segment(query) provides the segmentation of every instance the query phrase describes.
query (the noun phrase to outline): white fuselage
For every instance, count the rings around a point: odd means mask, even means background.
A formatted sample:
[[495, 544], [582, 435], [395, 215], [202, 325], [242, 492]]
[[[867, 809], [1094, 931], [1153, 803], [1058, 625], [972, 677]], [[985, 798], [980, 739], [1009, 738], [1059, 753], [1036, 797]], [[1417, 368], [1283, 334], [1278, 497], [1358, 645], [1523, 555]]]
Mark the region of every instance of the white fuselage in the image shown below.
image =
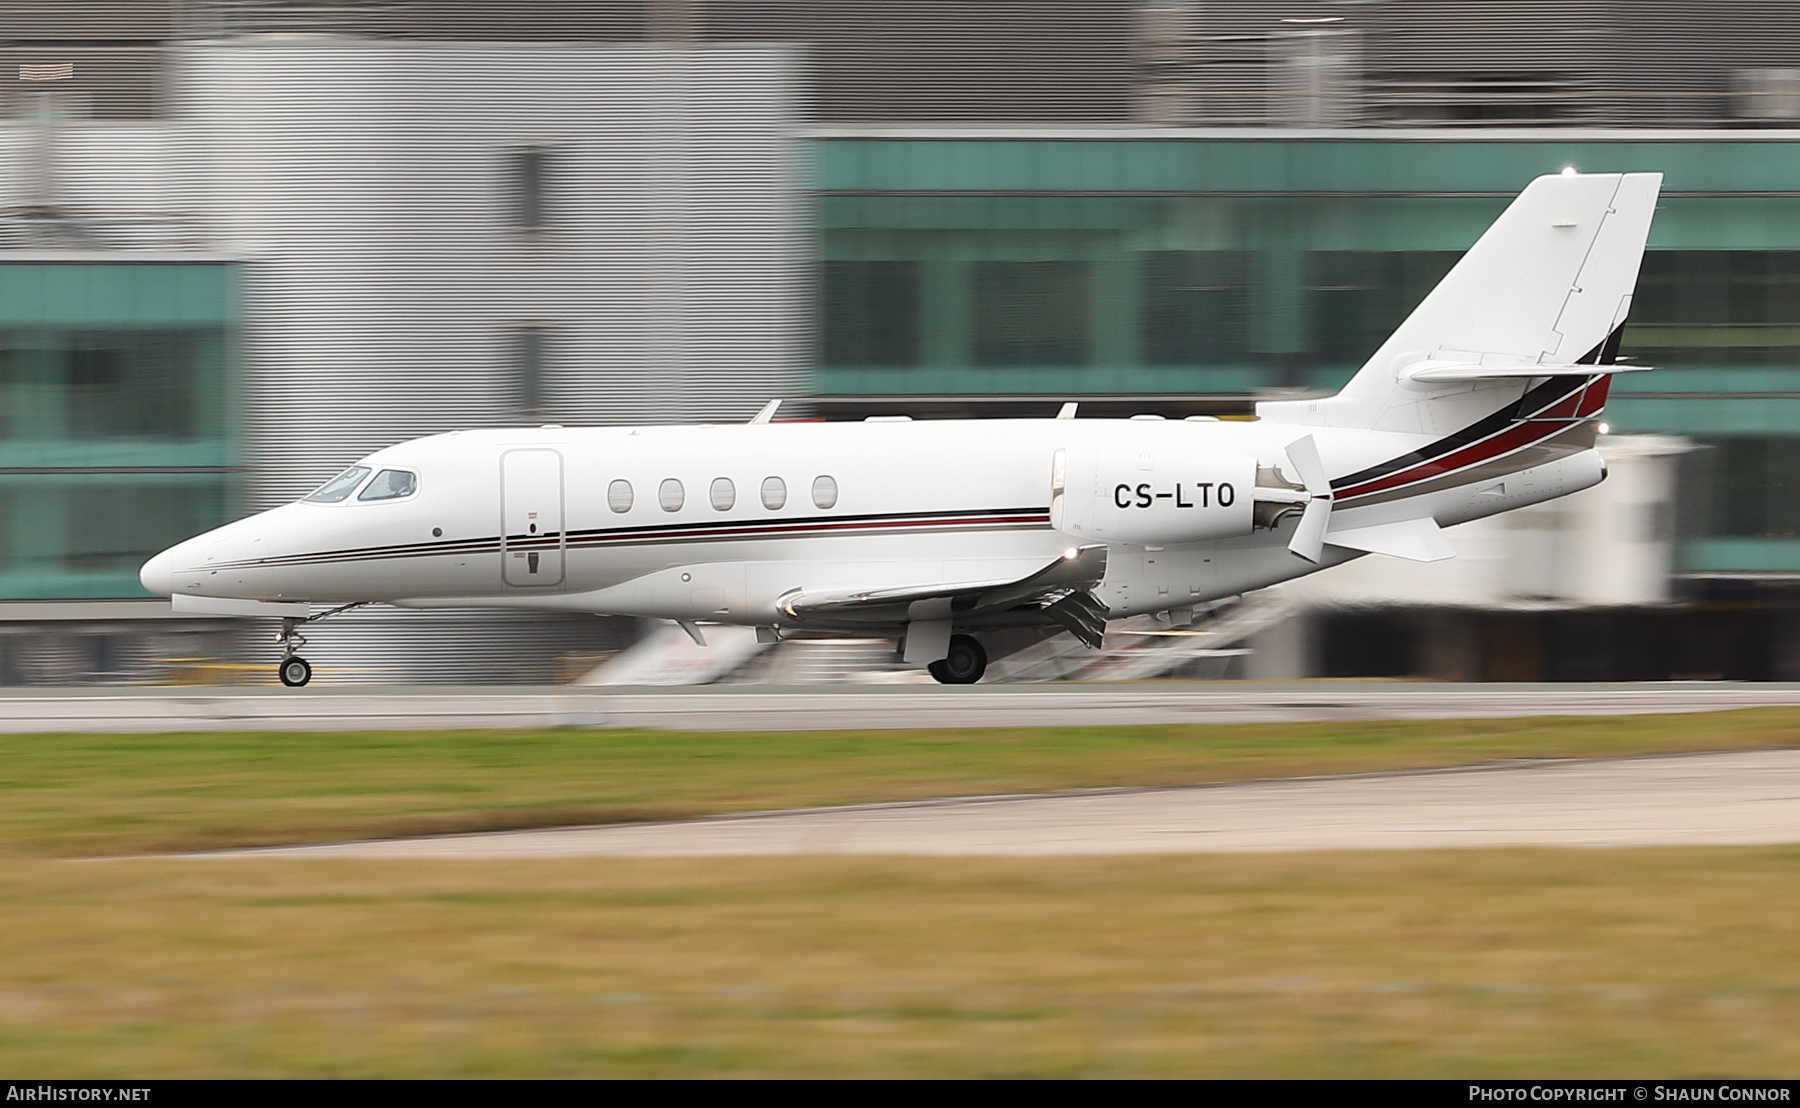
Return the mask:
[[[1102, 494], [1178, 482], [1184, 471], [1222, 457], [1265, 468], [1283, 466], [1286, 446], [1310, 433], [1331, 476], [1352, 474], [1427, 445], [1430, 435], [1304, 427], [1267, 421], [994, 420], [479, 430], [432, 436], [378, 451], [360, 464], [375, 472], [394, 466], [417, 475], [416, 488], [402, 498], [287, 504], [179, 544], [145, 565], [144, 584], [163, 594], [327, 604], [376, 601], [415, 607], [504, 606], [762, 625], [784, 624], [776, 601], [798, 589], [914, 586], [1026, 576], [1057, 557], [1073, 540], [1050, 519], [1052, 459], [1059, 450], [1102, 458]], [[1290, 512], [1271, 526], [1209, 541], [1136, 543], [1089, 535], [1108, 546], [1105, 578], [1094, 592], [1113, 618], [1190, 605], [1266, 586], [1356, 556], [1333, 546], [1317, 566], [1285, 549], [1297, 516]], [[1446, 526], [1580, 490], [1604, 475], [1588, 436], [1519, 452], [1505, 481], [1492, 479], [1502, 459], [1405, 490], [1341, 504], [1335, 528], [1428, 517]], [[768, 479], [778, 478], [784, 495], [763, 497]], [[679, 504], [663, 493], [669, 481], [680, 482]], [[814, 500], [820, 477], [836, 494]], [[627, 507], [615, 482], [631, 488]]]

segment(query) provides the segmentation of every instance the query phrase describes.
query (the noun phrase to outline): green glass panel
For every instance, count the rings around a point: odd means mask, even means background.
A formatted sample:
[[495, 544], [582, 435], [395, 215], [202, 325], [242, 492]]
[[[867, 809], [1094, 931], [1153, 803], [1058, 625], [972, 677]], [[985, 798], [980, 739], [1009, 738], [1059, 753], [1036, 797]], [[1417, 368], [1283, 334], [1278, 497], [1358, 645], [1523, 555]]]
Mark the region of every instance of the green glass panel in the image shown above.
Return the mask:
[[1800, 572], [1800, 539], [1706, 538], [1681, 542], [1678, 552], [1677, 569], [1682, 572], [1790, 573]]
[[17, 263], [0, 265], [0, 326], [87, 327], [118, 327], [223, 325], [235, 322], [240, 313], [235, 292], [236, 268], [225, 264]]
[[1194, 366], [1244, 361], [1249, 347], [1248, 306], [1249, 260], [1243, 253], [1218, 251], [1158, 251], [1142, 255], [1142, 339], [1143, 361], [1152, 366]]
[[144, 561], [163, 548], [225, 523], [231, 482], [226, 475], [142, 475], [59, 475], [22, 482], [0, 482], [0, 597], [11, 599], [140, 597], [148, 595], [135, 578]]
[[974, 362], [992, 366], [1079, 365], [1088, 362], [1090, 349], [1089, 302], [1090, 267], [1080, 262], [1059, 260], [1031, 261], [987, 261], [976, 263], [974, 274]]
[[1655, 171], [1664, 173], [1671, 192], [1788, 192], [1800, 174], [1800, 149], [1794, 143], [1763, 141], [1571, 141], [1548, 135], [1531, 141], [1453, 140], [1422, 142], [1373, 139], [1267, 140], [869, 140], [823, 140], [830, 153], [819, 160], [819, 187], [826, 189], [1102, 189], [1130, 191], [1186, 190], [1338, 193], [1514, 193], [1533, 177], [1572, 165], [1585, 171]]
[[1652, 432], [1704, 436], [1728, 436], [1761, 434], [1794, 435], [1800, 427], [1800, 397], [1697, 400], [1690, 398], [1658, 398], [1637, 394], [1611, 398], [1607, 407], [1608, 418], [1620, 432]]

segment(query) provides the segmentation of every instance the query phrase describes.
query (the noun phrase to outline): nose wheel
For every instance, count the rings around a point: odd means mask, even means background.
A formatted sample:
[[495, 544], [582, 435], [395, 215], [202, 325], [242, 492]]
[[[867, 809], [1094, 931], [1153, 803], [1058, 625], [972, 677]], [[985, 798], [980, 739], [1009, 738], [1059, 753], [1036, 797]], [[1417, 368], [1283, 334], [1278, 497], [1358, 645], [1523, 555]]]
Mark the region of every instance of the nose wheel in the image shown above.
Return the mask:
[[299, 687], [307, 685], [312, 675], [312, 668], [306, 660], [297, 656], [291, 656], [283, 660], [279, 666], [279, 676], [284, 686], [291, 687]]
[[950, 640], [946, 657], [927, 666], [928, 673], [940, 683], [949, 684], [972, 684], [978, 682], [985, 672], [987, 657], [985, 651], [976, 639], [967, 635], [953, 635]]
[[278, 666], [278, 674], [283, 685], [292, 688], [305, 686], [311, 681], [312, 668], [309, 662], [298, 656], [298, 651], [307, 641], [299, 632], [300, 626], [361, 606], [368, 602], [353, 602], [303, 618], [295, 617], [283, 618], [281, 631], [276, 637], [282, 651], [282, 658]]

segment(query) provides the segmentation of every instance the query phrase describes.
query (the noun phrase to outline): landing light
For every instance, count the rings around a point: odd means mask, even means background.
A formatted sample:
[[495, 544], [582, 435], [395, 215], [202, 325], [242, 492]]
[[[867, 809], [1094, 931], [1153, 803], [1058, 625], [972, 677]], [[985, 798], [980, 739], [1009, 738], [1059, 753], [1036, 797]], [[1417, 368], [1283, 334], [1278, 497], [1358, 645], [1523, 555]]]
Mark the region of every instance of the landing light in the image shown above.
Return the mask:
[[1598, 432], [1603, 435], [1610, 434], [1610, 424], [1605, 422], [1598, 423]]
[[1073, 560], [1078, 557], [1079, 551], [1072, 547], [1065, 550], [1061, 556], [1066, 560]]
[[1577, 175], [1577, 170], [1572, 166], [1566, 166], [1561, 170], [1561, 175], [1567, 177], [1572, 177]]

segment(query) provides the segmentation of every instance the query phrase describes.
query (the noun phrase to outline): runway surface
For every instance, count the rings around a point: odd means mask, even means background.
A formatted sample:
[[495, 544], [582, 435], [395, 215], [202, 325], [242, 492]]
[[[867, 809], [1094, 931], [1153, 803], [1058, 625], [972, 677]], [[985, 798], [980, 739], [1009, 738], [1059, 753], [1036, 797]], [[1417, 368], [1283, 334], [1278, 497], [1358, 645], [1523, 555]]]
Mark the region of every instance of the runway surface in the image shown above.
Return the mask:
[[11, 689], [0, 694], [0, 732], [65, 732], [409, 730], [544, 727], [633, 727], [701, 731], [780, 731], [965, 727], [1018, 727], [1384, 719], [1481, 718], [1540, 715], [1614, 715], [1691, 712], [1800, 704], [1800, 685], [1687, 682], [1628, 684], [1475, 684], [1315, 681], [982, 686], [726, 686], [649, 689], [390, 687], [364, 686], [217, 689], [167, 688]]
[[1071, 855], [1427, 848], [1514, 845], [1582, 846], [1800, 843], [1800, 750], [1778, 750], [1279, 781], [1203, 788], [1098, 792], [1063, 796], [995, 798], [814, 810], [695, 821], [454, 836], [219, 853], [201, 857], [483, 859], [884, 854], [889, 855]]

